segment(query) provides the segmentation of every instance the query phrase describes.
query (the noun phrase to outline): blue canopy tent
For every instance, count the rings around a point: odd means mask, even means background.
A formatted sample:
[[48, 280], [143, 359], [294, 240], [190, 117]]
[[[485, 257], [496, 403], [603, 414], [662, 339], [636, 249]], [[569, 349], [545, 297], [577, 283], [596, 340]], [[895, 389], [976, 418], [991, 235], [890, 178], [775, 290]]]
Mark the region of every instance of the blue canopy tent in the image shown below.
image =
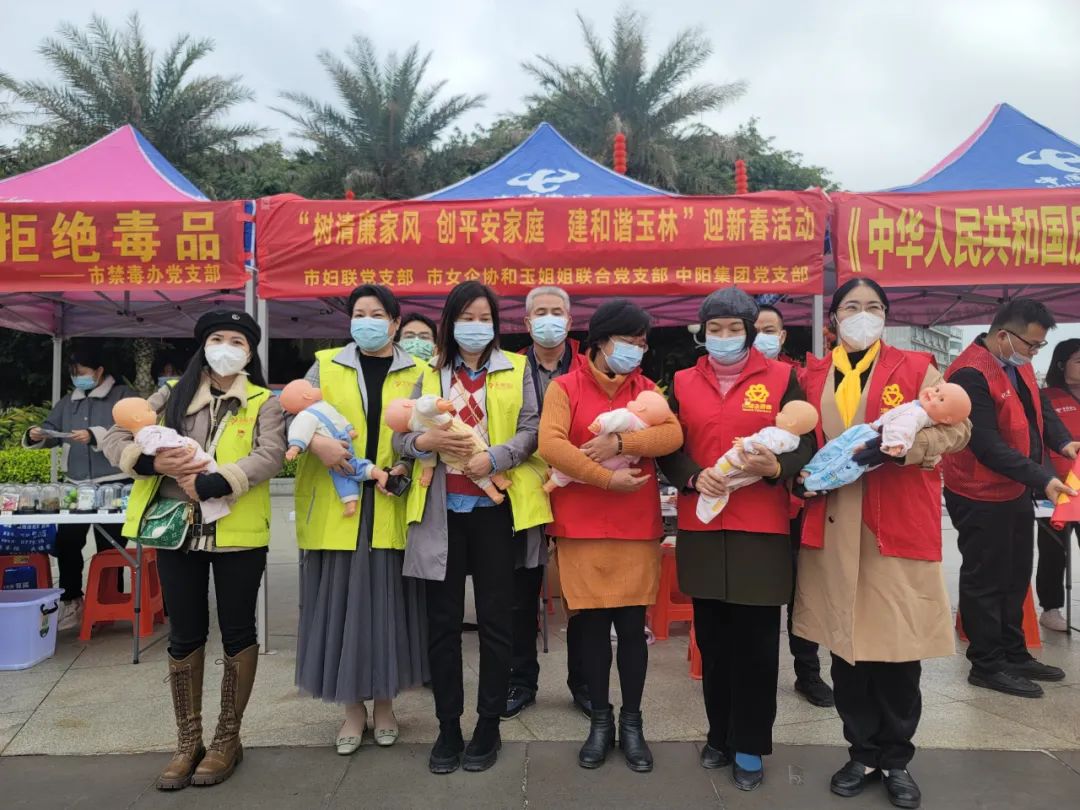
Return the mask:
[[[490, 166], [456, 183], [418, 198], [430, 201], [474, 200], [519, 197], [566, 197], [679, 196], [619, 174], [586, 156], [565, 139], [551, 124], [543, 122], [523, 142]], [[347, 320], [342, 299], [309, 299], [305, 300], [274, 300], [269, 306], [271, 328], [275, 336], [336, 337], [347, 334]], [[645, 301], [657, 324], [662, 326], [683, 325], [696, 321], [700, 296], [651, 296]], [[502, 298], [503, 331], [524, 331], [524, 299]], [[402, 304], [404, 311], [418, 311], [437, 320], [442, 310], [443, 298], [403, 297]], [[574, 315], [579, 328], [605, 299], [600, 297], [574, 298]], [[811, 315], [810, 297], [803, 297], [793, 302], [785, 314], [793, 322], [809, 322]]]
[[[913, 183], [887, 190], [891, 192], [938, 192], [942, 191], [1075, 188], [1080, 204], [1080, 144], [1064, 137], [1005, 103], [999, 103], [973, 133], [943, 159]], [[1032, 297], [1044, 301], [1061, 321], [1080, 321], [1080, 287], [1073, 285], [1025, 285], [1022, 280], [1022, 271], [1018, 271], [1016, 284], [1003, 287], [999, 284], [961, 287], [899, 288], [890, 291], [891, 320], [922, 326], [941, 324], [988, 323], [1001, 303], [1017, 297]]]

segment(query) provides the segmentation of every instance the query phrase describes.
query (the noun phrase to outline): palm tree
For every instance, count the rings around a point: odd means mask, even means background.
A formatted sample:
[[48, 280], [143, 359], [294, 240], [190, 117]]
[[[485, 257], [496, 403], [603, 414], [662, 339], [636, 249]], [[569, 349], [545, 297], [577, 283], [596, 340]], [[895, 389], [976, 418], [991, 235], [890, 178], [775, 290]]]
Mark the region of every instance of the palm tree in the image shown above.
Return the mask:
[[569, 139], [593, 157], [610, 164], [612, 136], [619, 131], [627, 136], [629, 176], [670, 189], [676, 188], [679, 176], [676, 157], [678, 142], [690, 136], [713, 133], [706, 127], [688, 120], [721, 107], [742, 95], [746, 84], [740, 81], [724, 84], [700, 83], [686, 86], [692, 74], [702, 68], [713, 50], [700, 28], [685, 29], [672, 40], [649, 70], [646, 58], [648, 47], [645, 18], [625, 6], [616, 15], [610, 47], [603, 43], [591, 25], [578, 13], [589, 61], [584, 65], [563, 65], [544, 55], [522, 67], [539, 82], [539, 92], [526, 97], [530, 107], [525, 117], [530, 125], [546, 119], [560, 129]]
[[28, 132], [56, 150], [69, 150], [86, 145], [121, 126], [132, 123], [172, 162], [182, 168], [192, 159], [206, 153], [235, 146], [238, 140], [261, 135], [264, 130], [249, 124], [226, 124], [221, 119], [231, 108], [254, 97], [237, 76], [189, 76], [193, 66], [215, 48], [211, 39], [195, 39], [182, 34], [160, 55], [147, 42], [137, 14], [130, 15], [124, 30], [113, 30], [105, 19], [95, 14], [85, 31], [68, 22], [59, 25], [57, 38], [46, 39], [38, 50], [58, 75], [59, 82], [22, 81], [0, 75], [0, 86], [11, 90], [19, 101], [28, 106], [33, 118], [23, 125]]
[[485, 96], [458, 94], [439, 101], [445, 80], [422, 86], [432, 53], [421, 56], [418, 45], [411, 46], [401, 58], [392, 52], [380, 67], [373, 44], [365, 37], [357, 34], [346, 50], [345, 61], [325, 50], [317, 54], [345, 107], [341, 110], [304, 93], [288, 92], [281, 95], [300, 111], [277, 109], [298, 125], [297, 135], [313, 143], [330, 171], [339, 178], [342, 185], [360, 195], [384, 198], [404, 198], [417, 194], [419, 170], [442, 132], [460, 116], [482, 104]]

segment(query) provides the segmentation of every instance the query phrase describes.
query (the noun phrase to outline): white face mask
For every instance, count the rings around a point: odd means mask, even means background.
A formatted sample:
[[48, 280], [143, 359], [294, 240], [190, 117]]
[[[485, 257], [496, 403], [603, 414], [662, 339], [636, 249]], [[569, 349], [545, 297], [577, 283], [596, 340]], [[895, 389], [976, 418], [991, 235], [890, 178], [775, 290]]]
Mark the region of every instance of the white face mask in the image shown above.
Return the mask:
[[207, 345], [204, 351], [207, 363], [216, 374], [223, 377], [233, 376], [244, 370], [249, 360], [248, 352], [238, 347], [224, 344]]
[[885, 325], [885, 318], [865, 311], [851, 316], [840, 322], [838, 328], [840, 337], [846, 342], [860, 351], [867, 349], [880, 339]]

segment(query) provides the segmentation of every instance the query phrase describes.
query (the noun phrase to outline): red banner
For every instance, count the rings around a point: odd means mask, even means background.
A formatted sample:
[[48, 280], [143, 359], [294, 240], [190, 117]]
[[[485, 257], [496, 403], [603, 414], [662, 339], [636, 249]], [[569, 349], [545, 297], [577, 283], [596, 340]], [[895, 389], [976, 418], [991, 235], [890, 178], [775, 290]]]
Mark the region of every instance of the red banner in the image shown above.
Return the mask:
[[87, 203], [0, 203], [0, 292], [26, 292], [174, 290], [237, 289], [245, 284], [243, 229], [243, 202], [125, 203]]
[[261, 298], [297, 298], [347, 295], [359, 283], [383, 283], [403, 295], [444, 295], [459, 282], [474, 279], [490, 285], [501, 294], [521, 296], [537, 285], [557, 284], [574, 295], [699, 295], [733, 283], [751, 293], [821, 293], [826, 202], [818, 191], [804, 192], [770, 192], [718, 198], [516, 198], [454, 202], [314, 201], [286, 196], [259, 200], [257, 254]]
[[832, 194], [837, 209], [832, 237], [839, 283], [860, 275], [872, 278], [886, 287], [998, 284], [1058, 284], [1080, 282], [1080, 189], [1034, 189], [928, 193]]

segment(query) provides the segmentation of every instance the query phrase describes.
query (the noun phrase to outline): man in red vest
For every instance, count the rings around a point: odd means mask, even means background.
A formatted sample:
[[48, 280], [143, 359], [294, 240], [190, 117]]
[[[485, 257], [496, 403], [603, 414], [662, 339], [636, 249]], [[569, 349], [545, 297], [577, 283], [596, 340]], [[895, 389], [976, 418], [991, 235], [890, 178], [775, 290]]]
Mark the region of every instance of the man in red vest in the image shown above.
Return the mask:
[[[824, 707], [834, 706], [833, 690], [821, 677], [817, 643], [799, 637], [793, 633], [793, 608], [795, 588], [793, 584], [792, 597], [787, 606], [787, 627], [789, 638], [789, 649], [794, 661], [795, 677], [794, 690], [813, 705]], [[787, 335], [781, 310], [772, 305], [759, 305], [759, 313], [754, 325], [756, 333], [754, 347], [768, 358], [779, 360], [795, 369], [797, 381], [801, 384], [805, 369], [782, 351]], [[791, 495], [791, 534], [793, 551], [792, 560], [797, 571], [797, 558], [801, 535], [801, 514], [802, 500]]]
[[[522, 352], [528, 359], [528, 371], [532, 374], [539, 406], [542, 412], [544, 395], [552, 379], [573, 370], [585, 362], [578, 341], [567, 337], [572, 321], [569, 295], [560, 287], [544, 286], [532, 289], [527, 296], [525, 324], [534, 342]], [[539, 664], [536, 646], [538, 604], [543, 582], [546, 549], [531, 548], [523, 541], [517, 545], [521, 551], [515, 571], [513, 618], [513, 657], [506, 709], [502, 716], [506, 719], [515, 717], [526, 707], [533, 704], [538, 687]], [[568, 683], [574, 703], [589, 717], [591, 710], [584, 676], [581, 670], [578, 628], [572, 618], [567, 625]]]
[[1075, 459], [1080, 442], [1074, 442], [1038, 387], [1030, 360], [1046, 345], [1046, 333], [1057, 324], [1045, 305], [1030, 299], [1015, 299], [998, 310], [988, 333], [979, 336], [948, 369], [946, 377], [966, 390], [972, 402], [972, 434], [967, 449], [943, 458], [946, 506], [959, 535], [958, 544], [963, 559], [959, 583], [959, 609], [970, 644], [966, 653], [971, 665], [968, 683], [1012, 695], [1035, 698], [1044, 695], [1036, 681], [1061, 681], [1065, 676], [1064, 670], [1038, 662], [1028, 653], [1023, 628], [1023, 607], [1032, 575], [1034, 518], [1033, 497], [1055, 500], [1061, 494], [1074, 492], [1041, 465], [1045, 447]]

